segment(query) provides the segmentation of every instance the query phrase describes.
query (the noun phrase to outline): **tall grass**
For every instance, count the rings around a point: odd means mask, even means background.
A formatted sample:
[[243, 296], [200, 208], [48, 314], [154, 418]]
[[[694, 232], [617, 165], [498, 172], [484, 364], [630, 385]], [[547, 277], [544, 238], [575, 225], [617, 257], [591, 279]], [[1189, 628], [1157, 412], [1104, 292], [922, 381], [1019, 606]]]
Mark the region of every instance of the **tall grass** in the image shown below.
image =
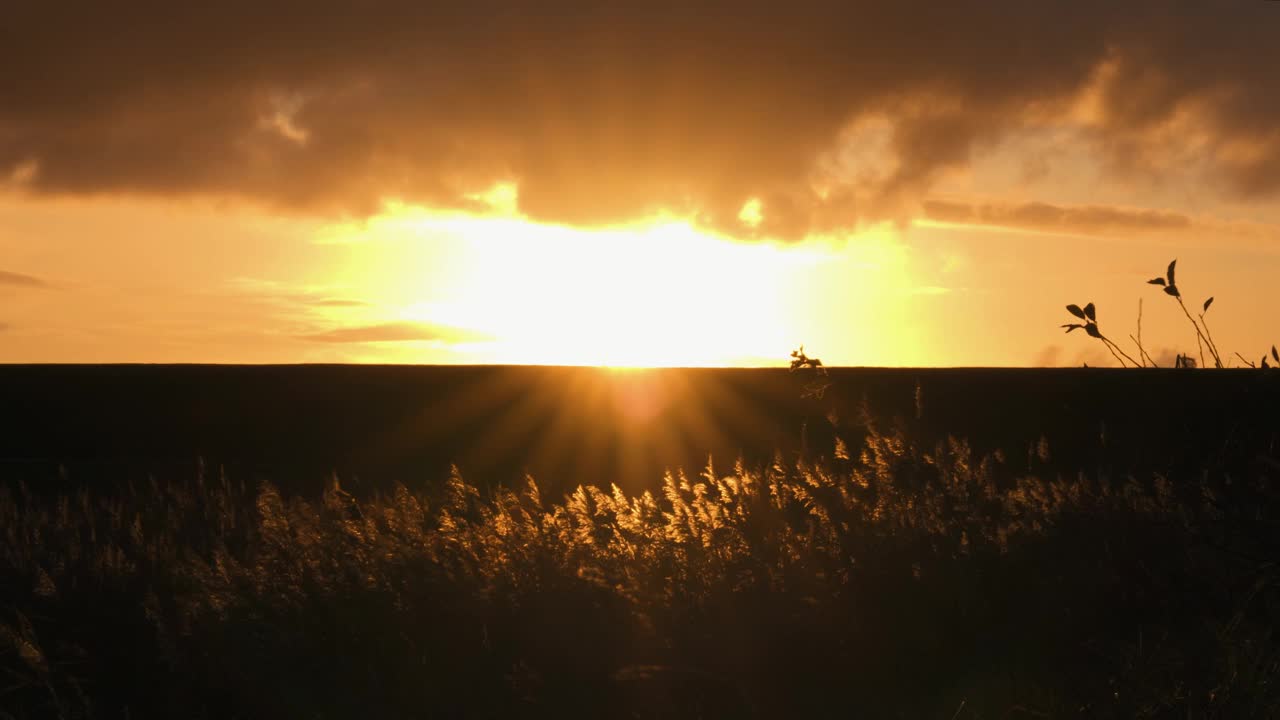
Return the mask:
[[962, 439], [926, 443], [905, 424], [887, 428], [868, 417], [862, 444], [826, 461], [788, 462], [668, 474], [649, 491], [583, 485], [562, 498], [543, 498], [536, 483], [482, 492], [456, 473], [442, 482], [355, 499], [334, 480], [320, 498], [286, 497], [269, 484], [255, 489], [205, 473], [146, 486], [42, 496], [19, 486], [0, 489], [0, 717], [899, 717], [1274, 717], [1280, 714], [1280, 657], [1273, 633], [1277, 618], [1278, 466], [1264, 459], [1247, 478], [1190, 468], [1184, 477], [1045, 476], [1043, 442], [1022, 458], [977, 457]]

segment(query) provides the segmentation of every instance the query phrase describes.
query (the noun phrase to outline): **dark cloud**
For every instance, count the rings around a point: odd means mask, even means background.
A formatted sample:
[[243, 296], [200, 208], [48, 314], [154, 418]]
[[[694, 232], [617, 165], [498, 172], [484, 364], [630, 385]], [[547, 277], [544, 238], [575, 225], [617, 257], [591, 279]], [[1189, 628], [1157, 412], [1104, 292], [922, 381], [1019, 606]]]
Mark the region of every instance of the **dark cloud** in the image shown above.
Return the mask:
[[1039, 202], [1016, 204], [987, 203], [975, 204], [930, 200], [921, 205], [926, 218], [943, 222], [996, 226], [1041, 231], [1051, 231], [1090, 234], [1103, 234], [1114, 232], [1173, 231], [1192, 227], [1192, 219], [1182, 214], [1163, 211], [1092, 205], [1084, 206], [1062, 206]]
[[342, 328], [299, 336], [303, 340], [327, 343], [355, 343], [433, 341], [456, 342], [473, 341], [483, 339], [479, 334], [461, 329], [425, 323], [403, 322], [395, 322], [372, 325]]
[[[1171, 151], [1169, 124], [1191, 122], [1216, 188], [1245, 197], [1265, 197], [1280, 191], [1280, 93], [1273, 92], [1280, 10], [1274, 3], [1181, 4], [1173, 11], [1165, 2], [791, 2], [603, 4], [561, 0], [534, 3], [317, 0], [271, 3], [230, 0], [217, 3], [17, 3], [0, 26], [0, 177], [24, 175], [32, 192], [229, 193], [308, 211], [369, 212], [384, 198], [466, 207], [468, 195], [499, 181], [519, 182], [521, 210], [538, 219], [603, 224], [659, 208], [694, 213], [714, 228], [750, 235], [736, 216], [748, 197], [761, 197], [766, 221], [754, 232], [790, 237], [897, 212], [950, 168], [960, 168], [1013, 130], [1060, 120], [1089, 87], [1095, 92], [1091, 137], [1116, 172], [1158, 171]], [[834, 149], [852, 120], [881, 117], [891, 128], [884, 173], [843, 165]]]
[[0, 270], [0, 286], [43, 289], [49, 287], [47, 283], [41, 279], [33, 276]]

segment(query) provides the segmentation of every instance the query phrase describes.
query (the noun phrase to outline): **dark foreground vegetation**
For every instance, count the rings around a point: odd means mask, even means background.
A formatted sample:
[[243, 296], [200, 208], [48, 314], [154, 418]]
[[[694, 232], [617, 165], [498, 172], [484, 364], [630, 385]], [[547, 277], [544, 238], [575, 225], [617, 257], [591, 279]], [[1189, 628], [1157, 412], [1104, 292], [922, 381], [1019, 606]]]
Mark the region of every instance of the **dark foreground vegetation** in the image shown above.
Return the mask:
[[924, 434], [918, 420], [880, 421], [864, 413], [828, 458], [780, 457], [775, 463], [670, 475], [650, 492], [584, 485], [563, 497], [542, 496], [536, 486], [479, 490], [459, 475], [420, 487], [397, 486], [356, 499], [333, 482], [322, 497], [293, 495], [209, 471], [123, 487], [100, 485], [54, 494], [10, 484], [0, 494], [0, 717], [271, 718], [552, 717], [632, 718], [803, 717], [944, 718], [1091, 717], [1263, 718], [1280, 716], [1280, 656], [1274, 631], [1280, 608], [1280, 465], [1264, 432], [1230, 454], [1135, 475], [1096, 467], [1064, 474], [1049, 442], [979, 457], [965, 441]]

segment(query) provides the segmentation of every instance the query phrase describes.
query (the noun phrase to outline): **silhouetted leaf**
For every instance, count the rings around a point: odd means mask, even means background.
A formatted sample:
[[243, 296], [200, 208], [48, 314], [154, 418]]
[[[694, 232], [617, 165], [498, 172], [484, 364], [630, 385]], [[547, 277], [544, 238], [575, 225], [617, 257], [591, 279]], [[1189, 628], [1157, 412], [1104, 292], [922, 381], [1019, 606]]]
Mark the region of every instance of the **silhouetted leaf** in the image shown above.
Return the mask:
[[1280, 354], [1277, 354], [1277, 349], [1274, 344], [1271, 349], [1271, 354], [1273, 358], [1280, 364]]
[[1096, 324], [1088, 323], [1085, 327], [1086, 332], [1092, 337], [1100, 339], [1103, 338]]
[[1066, 333], [1069, 333], [1076, 329], [1084, 328], [1084, 326], [1080, 324], [1065, 324], [1060, 327], [1066, 328]]
[[1166, 285], [1166, 280], [1162, 277], [1158, 277], [1147, 281], [1149, 285], [1150, 284], [1164, 286]]
[[1169, 295], [1176, 297], [1180, 297], [1180, 293], [1176, 286], [1170, 285], [1164, 288], [1164, 292]]
[[1077, 305], [1073, 304], [1066, 306], [1065, 308], [1073, 315], [1081, 319], [1087, 319], [1084, 311]]
[[1093, 303], [1088, 303], [1083, 310], [1085, 314], [1089, 320], [1096, 321], [1096, 311], [1095, 307]]
[[1168, 285], [1173, 286], [1175, 283], [1175, 273], [1176, 259], [1171, 261], [1168, 267], [1167, 272], [1167, 279]]
[[1264, 370], [1270, 367], [1267, 361], [1267, 358], [1265, 354], [1262, 357], [1261, 362], [1261, 366]]
[[1203, 307], [1203, 311], [1206, 312], [1214, 301], [1214, 297], [1210, 297], [1204, 302]]

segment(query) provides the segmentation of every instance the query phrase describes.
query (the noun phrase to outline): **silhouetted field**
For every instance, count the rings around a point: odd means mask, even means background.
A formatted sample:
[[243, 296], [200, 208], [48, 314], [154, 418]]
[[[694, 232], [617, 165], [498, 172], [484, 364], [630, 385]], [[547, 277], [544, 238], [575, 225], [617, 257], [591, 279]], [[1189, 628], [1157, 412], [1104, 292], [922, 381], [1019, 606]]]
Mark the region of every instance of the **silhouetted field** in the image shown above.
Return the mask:
[[[1276, 375], [1242, 371], [835, 370], [823, 399], [800, 398], [801, 379], [781, 371], [679, 371], [621, 374], [566, 368], [5, 368], [0, 375], [6, 406], [2, 456], [8, 457], [0, 506], [0, 717], [689, 717], [1011, 718], [1016, 717], [1276, 717], [1280, 712], [1280, 660], [1274, 630], [1280, 607], [1280, 466]], [[324, 478], [361, 473], [361, 487]], [[662, 465], [695, 462], [663, 476]]]
[[1022, 455], [1043, 436], [1052, 442], [1059, 470], [1166, 471], [1180, 464], [1250, 459], [1242, 448], [1259, 446], [1280, 422], [1280, 376], [1243, 370], [1199, 374], [1171, 370], [831, 369], [830, 388], [821, 400], [801, 398], [802, 380], [783, 369], [671, 369], [638, 373], [550, 367], [266, 366], [0, 366], [0, 468], [7, 479], [22, 478], [35, 489], [67, 480], [74, 486], [124, 479], [145, 482], [149, 474], [190, 475], [198, 459], [249, 483], [269, 479], [287, 492], [317, 492], [334, 471], [356, 495], [399, 481], [440, 481], [454, 464], [477, 485], [520, 484], [528, 471], [557, 493], [584, 483], [618, 483], [628, 490], [652, 487], [665, 468], [703, 466], [709, 453], [724, 460], [771, 461], [776, 449], [796, 458], [803, 441], [813, 455], [830, 456], [836, 432], [856, 440], [864, 407], [877, 418], [910, 418], [928, 440], [964, 436], [979, 451]]

